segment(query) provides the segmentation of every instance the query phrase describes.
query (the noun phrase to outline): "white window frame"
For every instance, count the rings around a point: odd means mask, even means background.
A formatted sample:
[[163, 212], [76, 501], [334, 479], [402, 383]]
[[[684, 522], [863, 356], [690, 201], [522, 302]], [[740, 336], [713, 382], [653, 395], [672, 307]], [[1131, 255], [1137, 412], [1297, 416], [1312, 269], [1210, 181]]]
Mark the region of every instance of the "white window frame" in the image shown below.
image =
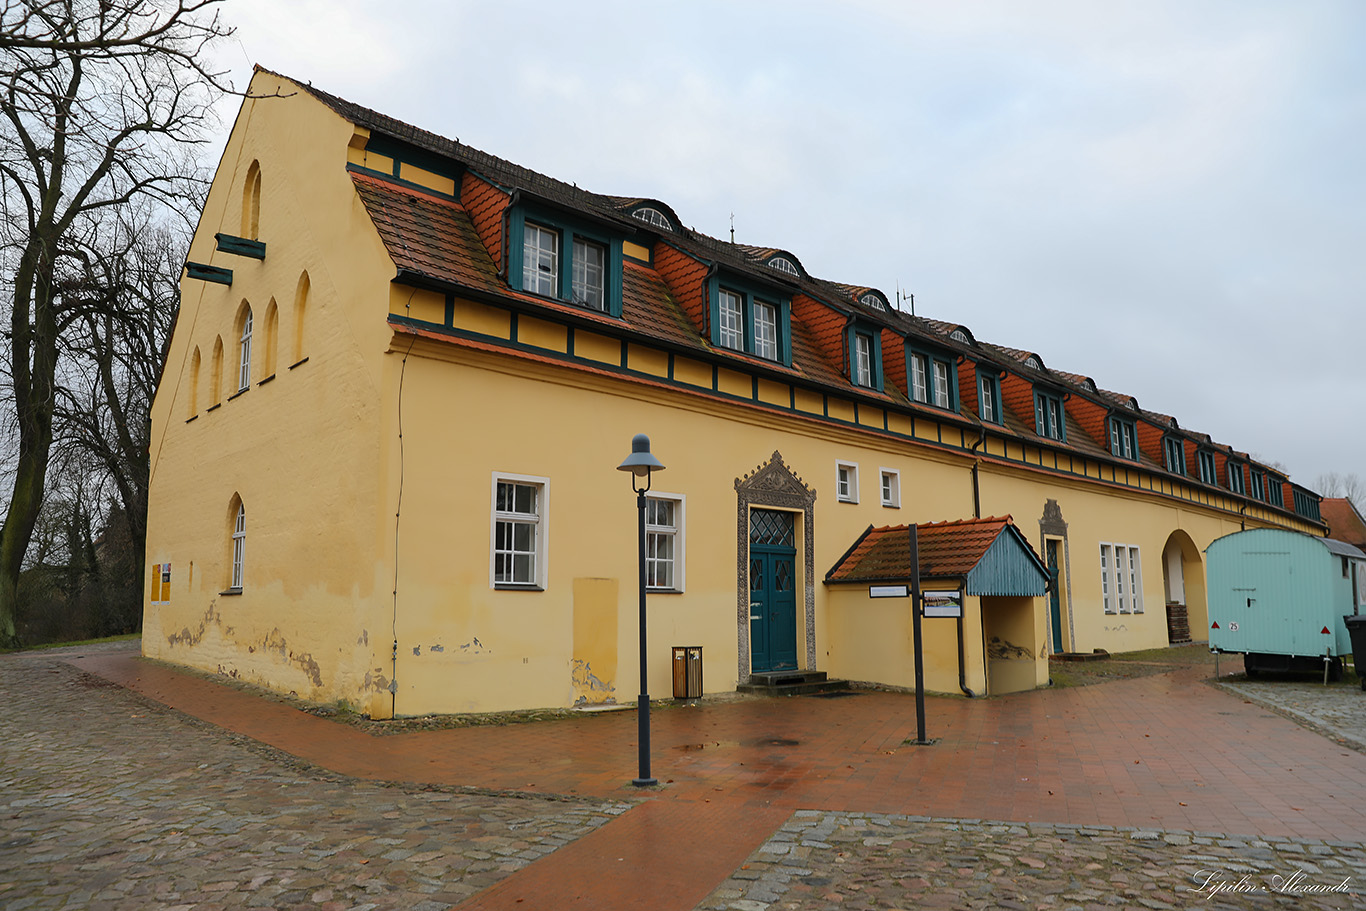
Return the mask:
[[999, 423], [999, 417], [997, 411], [995, 380], [988, 376], [979, 374], [978, 378], [979, 398], [979, 415], [982, 420], [994, 423]]
[[[608, 258], [607, 248], [603, 244], [583, 238], [575, 237], [573, 241], [572, 260], [572, 294], [574, 303], [601, 311], [606, 311], [606, 270]], [[595, 252], [599, 258], [596, 263], [590, 261], [589, 252]]]
[[[743, 298], [739, 293], [722, 287], [718, 292], [719, 331], [719, 339], [721, 346], [733, 350], [744, 351], [744, 313]], [[727, 305], [733, 303], [733, 308]]]
[[859, 501], [858, 464], [853, 462], [837, 460], [836, 465], [836, 489], [837, 501], [857, 504]]
[[251, 347], [253, 323], [252, 311], [247, 307], [240, 343], [239, 376], [239, 392], [243, 391], [250, 387], [251, 381]]
[[[548, 556], [550, 485], [549, 478], [503, 472], [493, 472], [490, 491], [489, 588], [504, 590], [545, 590], [548, 576]], [[496, 574], [498, 525], [501, 521], [535, 525], [535, 537], [532, 552], [534, 562], [532, 578], [529, 582], [499, 581]], [[528, 520], [525, 513], [500, 512], [497, 508], [498, 487], [500, 483], [524, 484], [538, 487], [537, 507], [534, 523]]]
[[929, 388], [929, 377], [928, 358], [922, 354], [911, 352], [911, 375], [912, 399], [917, 402], [928, 404], [930, 395]]
[[649, 555], [655, 552], [651, 544], [651, 538], [661, 535], [665, 535], [672, 539], [673, 547], [671, 584], [666, 587], [647, 583], [647, 592], [675, 592], [680, 593], [685, 591], [686, 560], [686, 495], [652, 490], [647, 496], [647, 501], [668, 501], [674, 504], [674, 526], [670, 528], [651, 523], [648, 507], [646, 527], [647, 565], [647, 580], [653, 578], [653, 574], [650, 570], [652, 564], [659, 561]]
[[229, 591], [240, 592], [243, 588], [244, 553], [245, 541], [245, 515], [244, 504], [239, 501], [239, 505], [234, 522], [234, 530], [232, 534], [232, 557], [231, 580]]
[[951, 384], [948, 362], [937, 359], [933, 359], [934, 383], [934, 403], [936, 407], [948, 410], [951, 406], [950, 396]]
[[1109, 615], [1144, 614], [1141, 557], [1140, 546], [1111, 542], [1100, 542], [1100, 561], [1102, 602], [1104, 613]]
[[890, 508], [899, 508], [901, 504], [900, 474], [899, 470], [882, 467], [880, 471], [880, 487], [881, 505]]
[[[523, 291], [550, 297], [558, 297], [561, 292], [559, 287], [561, 234], [558, 230], [527, 219], [523, 228]], [[546, 251], [541, 242], [542, 238], [550, 238], [550, 249]], [[542, 263], [548, 259], [549, 270], [542, 269]]]
[[778, 313], [776, 305], [765, 301], [756, 299], [753, 303], [754, 312], [755, 354], [760, 357], [771, 360], [779, 360], [778, 331], [777, 325]]
[[870, 335], [856, 331], [854, 335], [855, 341], [855, 369], [854, 382], [861, 387], [873, 387], [872, 346], [872, 339]]

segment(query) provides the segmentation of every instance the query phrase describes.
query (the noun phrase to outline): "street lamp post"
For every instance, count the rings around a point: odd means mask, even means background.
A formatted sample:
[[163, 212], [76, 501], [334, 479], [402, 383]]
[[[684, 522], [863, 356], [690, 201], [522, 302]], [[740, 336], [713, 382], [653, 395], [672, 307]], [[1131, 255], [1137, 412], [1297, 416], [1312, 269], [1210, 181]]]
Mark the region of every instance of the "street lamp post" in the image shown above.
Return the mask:
[[647, 578], [646, 541], [646, 493], [650, 488], [652, 472], [666, 468], [650, 453], [650, 441], [646, 434], [638, 434], [633, 437], [631, 454], [618, 466], [618, 470], [630, 472], [632, 488], [637, 494], [638, 528], [639, 612], [639, 644], [640, 690], [638, 700], [638, 777], [631, 782], [638, 787], [656, 786], [657, 780], [651, 776], [648, 679], [647, 670], [647, 624], [646, 601]]

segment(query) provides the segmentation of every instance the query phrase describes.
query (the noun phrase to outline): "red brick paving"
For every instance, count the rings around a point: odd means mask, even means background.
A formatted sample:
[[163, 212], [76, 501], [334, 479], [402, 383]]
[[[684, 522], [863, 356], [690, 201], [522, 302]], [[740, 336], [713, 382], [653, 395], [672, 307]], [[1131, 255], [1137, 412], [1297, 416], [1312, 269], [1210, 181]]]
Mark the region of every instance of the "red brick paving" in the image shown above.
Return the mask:
[[[634, 713], [610, 713], [549, 722], [377, 736], [126, 654], [110, 653], [73, 659], [71, 663], [195, 716], [351, 777], [614, 798], [650, 797], [649, 802], [476, 897], [475, 907], [500, 908], [551, 888], [560, 907], [570, 883], [597, 908], [691, 908], [797, 808], [804, 808], [1358, 840], [1366, 802], [1366, 757], [1203, 682], [1195, 669], [1086, 687], [1050, 690], [982, 700], [927, 699], [929, 747], [904, 744], [915, 729], [913, 697], [867, 692], [844, 698], [761, 699], [672, 707], [652, 713], [653, 771], [664, 787], [643, 794], [630, 786], [636, 761]], [[644, 901], [637, 891], [656, 881], [694, 885], [697, 899], [669, 885], [665, 897]]]

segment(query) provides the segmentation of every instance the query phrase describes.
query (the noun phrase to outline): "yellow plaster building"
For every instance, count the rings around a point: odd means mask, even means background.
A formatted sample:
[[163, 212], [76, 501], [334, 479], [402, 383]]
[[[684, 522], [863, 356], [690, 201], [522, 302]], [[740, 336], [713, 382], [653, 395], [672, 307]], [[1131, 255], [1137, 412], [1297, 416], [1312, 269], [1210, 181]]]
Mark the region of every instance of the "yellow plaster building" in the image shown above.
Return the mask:
[[992, 573], [1041, 572], [1047, 592], [998, 595], [988, 610], [964, 581], [961, 619], [925, 618], [927, 689], [981, 695], [1045, 684], [1050, 652], [1141, 649], [1205, 635], [1203, 547], [1240, 527], [1279, 526], [1322, 535], [1317, 496], [1239, 452], [1078, 376], [1046, 367], [1040, 355], [979, 341], [968, 328], [900, 313], [879, 290], [811, 277], [792, 252], [722, 242], [690, 231], [664, 201], [593, 194], [259, 69], [229, 139], [186, 263], [181, 308], [153, 411], [144, 653], [323, 701], [344, 701], [376, 717], [633, 701], [638, 686], [635, 499], [617, 465], [642, 431], [668, 469], [655, 477], [648, 513], [650, 693], [671, 692], [670, 646], [702, 646], [706, 692], [733, 690], [765, 673], [821, 671], [853, 681], [910, 686], [909, 602], [880, 599], [826, 577], [870, 528], [1009, 516], [1011, 548]]

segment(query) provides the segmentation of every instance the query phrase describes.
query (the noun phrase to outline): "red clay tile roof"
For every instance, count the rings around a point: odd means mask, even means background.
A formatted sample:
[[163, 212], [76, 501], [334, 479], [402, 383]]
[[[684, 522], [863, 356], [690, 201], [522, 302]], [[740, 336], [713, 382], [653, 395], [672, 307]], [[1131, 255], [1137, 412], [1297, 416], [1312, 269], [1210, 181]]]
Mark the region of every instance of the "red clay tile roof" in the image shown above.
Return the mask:
[[[441, 156], [461, 168], [461, 203], [407, 187], [398, 187], [372, 175], [353, 173], [353, 181], [397, 267], [431, 278], [579, 314], [596, 322], [598, 314], [510, 290], [498, 274], [503, 256], [501, 216], [513, 189], [619, 224], [646, 243], [655, 236], [672, 238], [705, 270], [716, 264], [791, 290], [795, 298], [803, 295], [813, 306], [792, 325], [793, 367], [788, 372], [855, 393], [845, 372], [842, 339], [836, 349], [828, 318], [801, 325], [820, 308], [841, 325], [847, 313], [986, 363], [1002, 365], [1020, 376], [1052, 383], [1062, 390], [1082, 389], [1109, 402], [1126, 406], [1128, 397], [1092, 388], [1087, 378], [1042, 367], [1036, 372], [1023, 363], [1035, 353], [982, 342], [960, 324], [915, 316], [893, 308], [884, 311], [864, 306], [857, 299], [867, 288], [807, 276], [795, 277], [764, 265], [769, 257], [781, 253], [803, 269], [794, 254], [776, 247], [730, 243], [687, 229], [673, 210], [659, 200], [593, 193], [297, 82], [299, 86], [352, 123]], [[635, 331], [702, 351], [714, 351], [706, 339], [705, 312], [687, 286], [695, 277], [670, 274], [669, 264], [658, 261], [663, 242], [655, 243], [657, 272], [629, 267], [624, 282], [624, 321]], [[1005, 431], [1034, 439], [1032, 401], [1026, 396], [1009, 400], [1006, 383]], [[1110, 458], [1107, 450], [1069, 416], [1067, 441], [1056, 445], [1101, 459]], [[678, 232], [670, 235], [629, 216], [641, 204], [659, 208], [677, 224]], [[1152, 436], [1145, 435], [1144, 462], [1163, 470]], [[959, 418], [966, 424], [978, 423], [967, 394]], [[1166, 427], [1169, 416], [1140, 410], [1137, 415]], [[884, 366], [893, 371], [899, 359], [884, 347]], [[893, 375], [888, 398], [899, 403], [903, 398]], [[949, 338], [959, 328], [968, 333], [969, 344]], [[1182, 433], [1183, 438], [1209, 443], [1204, 435]], [[1193, 447], [1188, 447], [1188, 464], [1194, 475]], [[744, 355], [724, 351], [726, 356], [747, 360]]]
[[[1010, 516], [920, 524], [917, 528], [919, 575], [922, 579], [964, 578], [981, 560], [991, 546], [1013, 521]], [[826, 582], [855, 582], [904, 581], [912, 578], [908, 525], [868, 528], [851, 550], [826, 575]], [[1021, 535], [1022, 542], [1033, 552]]]
[[491, 292], [501, 291], [505, 287], [498, 276], [498, 268], [482, 243], [466, 209], [456, 201], [397, 184], [353, 170], [351, 177], [370, 217], [396, 266], [441, 281], [455, 283]]
[[1336, 498], [1324, 497], [1320, 503], [1320, 514], [1329, 527], [1329, 536], [1366, 550], [1366, 520], [1348, 498]]

